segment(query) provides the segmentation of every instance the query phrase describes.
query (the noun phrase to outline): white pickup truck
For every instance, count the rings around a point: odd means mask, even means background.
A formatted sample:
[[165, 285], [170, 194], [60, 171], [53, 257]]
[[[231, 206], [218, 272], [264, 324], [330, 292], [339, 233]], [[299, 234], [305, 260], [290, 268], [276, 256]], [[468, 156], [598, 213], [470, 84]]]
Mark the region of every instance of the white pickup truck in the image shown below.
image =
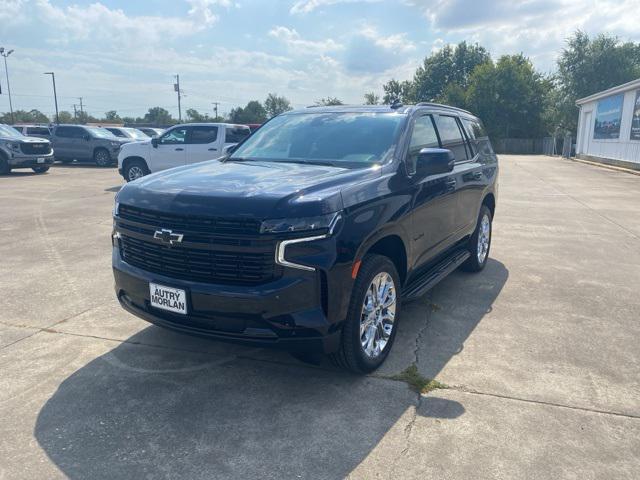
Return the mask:
[[250, 135], [249, 126], [220, 123], [190, 123], [172, 127], [159, 136], [147, 140], [129, 143], [121, 147], [118, 157], [118, 170], [127, 182], [132, 181], [147, 174], [171, 168], [218, 158], [225, 154], [225, 149], [240, 142]]

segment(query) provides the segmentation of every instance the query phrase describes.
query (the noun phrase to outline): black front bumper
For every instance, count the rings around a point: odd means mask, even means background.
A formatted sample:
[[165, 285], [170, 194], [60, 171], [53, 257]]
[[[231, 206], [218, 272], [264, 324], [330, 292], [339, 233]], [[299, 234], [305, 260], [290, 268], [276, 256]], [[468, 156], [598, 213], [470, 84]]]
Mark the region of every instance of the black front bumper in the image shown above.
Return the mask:
[[[141, 318], [157, 325], [184, 333], [253, 346], [278, 348], [296, 352], [329, 353], [336, 351], [340, 342], [341, 326], [339, 322], [330, 322], [323, 307], [320, 272], [291, 271], [274, 281], [263, 285], [253, 286], [239, 286], [219, 285], [179, 280], [144, 271], [128, 264], [121, 259], [118, 249], [113, 248], [113, 265], [116, 294], [123, 308]], [[183, 315], [170, 312], [150, 306], [149, 282], [186, 290], [187, 295], [188, 315]]]

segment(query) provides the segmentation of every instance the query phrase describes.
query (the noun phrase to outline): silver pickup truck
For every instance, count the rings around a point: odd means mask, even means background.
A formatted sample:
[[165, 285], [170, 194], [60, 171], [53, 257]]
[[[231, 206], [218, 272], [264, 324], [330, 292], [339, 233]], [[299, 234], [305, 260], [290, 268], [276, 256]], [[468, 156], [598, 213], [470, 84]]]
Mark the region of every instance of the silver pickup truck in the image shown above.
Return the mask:
[[25, 136], [12, 127], [4, 124], [0, 124], [0, 175], [8, 174], [12, 169], [23, 168], [30, 168], [37, 173], [43, 173], [48, 171], [49, 167], [54, 161], [54, 156], [51, 144], [48, 140], [39, 138]]

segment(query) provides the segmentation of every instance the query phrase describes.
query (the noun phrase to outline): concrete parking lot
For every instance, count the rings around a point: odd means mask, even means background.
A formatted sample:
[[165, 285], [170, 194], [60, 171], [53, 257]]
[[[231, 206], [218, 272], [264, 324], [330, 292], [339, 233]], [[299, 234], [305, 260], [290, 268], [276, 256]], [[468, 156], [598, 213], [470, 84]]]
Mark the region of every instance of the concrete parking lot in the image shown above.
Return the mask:
[[[154, 478], [367, 478], [538, 478], [559, 479], [639, 478], [640, 461], [640, 177], [570, 161], [538, 156], [501, 156], [500, 189], [490, 263], [481, 274], [455, 273], [419, 301], [406, 305], [394, 348], [384, 368], [370, 376], [358, 377], [335, 370], [328, 364], [306, 365], [282, 353], [211, 342], [165, 331], [125, 313], [117, 304], [112, 287], [110, 233], [112, 200], [122, 181], [114, 170], [80, 166], [56, 166], [46, 175], [16, 172], [0, 179], [0, 293], [0, 479], [69, 477], [73, 479]], [[420, 395], [403, 382], [390, 378], [414, 363], [425, 378], [434, 378], [448, 387]]]

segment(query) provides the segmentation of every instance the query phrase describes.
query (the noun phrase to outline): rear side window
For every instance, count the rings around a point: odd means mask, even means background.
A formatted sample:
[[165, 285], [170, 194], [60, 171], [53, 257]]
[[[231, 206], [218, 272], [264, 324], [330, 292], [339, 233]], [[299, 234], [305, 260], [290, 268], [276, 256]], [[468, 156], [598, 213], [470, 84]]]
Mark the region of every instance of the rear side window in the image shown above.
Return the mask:
[[431, 115], [426, 115], [417, 118], [414, 123], [407, 160], [408, 160], [408, 170], [414, 172], [418, 155], [421, 149], [426, 148], [438, 148], [439, 146], [438, 139]]
[[251, 131], [248, 127], [244, 128], [236, 127], [226, 127], [226, 134], [225, 143], [238, 143], [245, 139], [246, 137], [250, 135]]
[[214, 142], [217, 139], [218, 127], [214, 126], [195, 126], [190, 128], [190, 139], [189, 143], [194, 144], [206, 144]]
[[27, 135], [50, 135], [49, 129], [45, 127], [28, 127], [27, 130]]
[[456, 161], [463, 161], [469, 158], [464, 138], [457, 121], [455, 117], [443, 115], [438, 115], [436, 118], [436, 122], [443, 148], [451, 150], [454, 154]]
[[83, 128], [75, 127], [58, 127], [55, 132], [56, 136], [66, 138], [82, 138], [86, 133]]
[[113, 134], [118, 137], [126, 137], [126, 136], [121, 130], [114, 128], [107, 128], [108, 132], [109, 131]]

